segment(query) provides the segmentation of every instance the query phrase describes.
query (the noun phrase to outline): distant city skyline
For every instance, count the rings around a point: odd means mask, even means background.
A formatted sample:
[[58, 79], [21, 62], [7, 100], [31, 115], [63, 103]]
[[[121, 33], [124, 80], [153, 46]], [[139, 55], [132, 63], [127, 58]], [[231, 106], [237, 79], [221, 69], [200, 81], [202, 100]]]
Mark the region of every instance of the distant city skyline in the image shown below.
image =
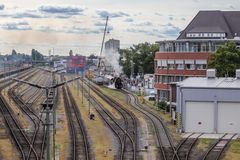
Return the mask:
[[123, 0], [119, 1], [103, 0], [83, 0], [79, 1], [75, 0], [68, 0], [67, 2], [62, 0], [42, 0], [40, 4], [38, 0], [21, 0], [21, 2], [14, 0], [1, 0], [0, 5], [0, 54], [11, 54], [12, 48], [18, 52], [23, 53], [30, 54], [32, 48], [36, 49], [47, 56], [49, 51], [54, 49], [54, 54], [64, 55], [68, 55], [70, 48], [75, 53], [86, 55], [94, 53], [99, 55], [106, 15], [110, 16], [108, 29], [110, 32], [106, 37], [106, 41], [111, 38], [118, 39], [121, 41], [121, 48], [125, 48], [137, 43], [146, 42], [155, 43], [155, 41], [162, 40], [176, 39], [180, 33], [193, 18], [197, 14], [199, 10], [240, 10], [240, 0], [185, 0], [181, 1], [175, 0], [168, 1], [160, 0]]

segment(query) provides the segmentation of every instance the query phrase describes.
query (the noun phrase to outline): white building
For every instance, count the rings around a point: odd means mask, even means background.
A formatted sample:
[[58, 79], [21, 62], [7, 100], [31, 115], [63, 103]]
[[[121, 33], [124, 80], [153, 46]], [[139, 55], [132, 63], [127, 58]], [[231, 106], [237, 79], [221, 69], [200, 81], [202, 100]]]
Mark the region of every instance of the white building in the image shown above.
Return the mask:
[[185, 132], [213, 133], [240, 133], [240, 70], [236, 70], [236, 78], [215, 78], [215, 70], [207, 70], [207, 77], [196, 77], [188, 78], [181, 82], [177, 86], [177, 101], [178, 123], [178, 130]]

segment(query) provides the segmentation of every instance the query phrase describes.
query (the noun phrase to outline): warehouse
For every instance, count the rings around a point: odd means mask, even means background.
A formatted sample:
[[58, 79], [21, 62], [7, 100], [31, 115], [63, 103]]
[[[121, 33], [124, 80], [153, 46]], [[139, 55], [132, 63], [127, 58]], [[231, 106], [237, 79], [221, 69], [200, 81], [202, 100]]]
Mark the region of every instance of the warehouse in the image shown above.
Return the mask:
[[216, 69], [207, 70], [207, 77], [194, 77], [188, 78], [183, 81], [178, 83], [177, 88], [177, 108], [178, 130], [182, 132], [215, 133], [240, 133], [240, 70], [236, 70], [236, 78], [219, 78], [215, 77]]

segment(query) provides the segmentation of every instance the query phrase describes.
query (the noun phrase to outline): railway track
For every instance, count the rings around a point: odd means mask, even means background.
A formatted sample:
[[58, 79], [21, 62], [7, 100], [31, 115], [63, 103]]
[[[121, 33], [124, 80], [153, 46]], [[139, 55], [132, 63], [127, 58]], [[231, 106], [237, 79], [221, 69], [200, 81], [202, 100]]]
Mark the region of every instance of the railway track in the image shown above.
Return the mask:
[[159, 148], [159, 151], [161, 159], [166, 160], [175, 159], [180, 160], [179, 156], [178, 155], [169, 133], [168, 133], [167, 129], [164, 124], [163, 120], [159, 118], [160, 117], [153, 112], [140, 104], [136, 96], [135, 96], [128, 92], [124, 90], [120, 91], [122, 92], [128, 96], [128, 102], [132, 104], [133, 107], [144, 115], [152, 122], [153, 126], [156, 136]]
[[90, 98], [87, 92], [86, 88], [83, 87], [85, 91], [85, 97], [87, 97], [90, 101], [91, 104], [95, 106], [96, 110], [102, 118], [110, 128], [112, 130], [119, 142], [119, 144], [120, 154], [118, 159], [124, 160], [127, 159], [137, 159], [137, 124], [135, 116], [121, 105], [114, 100], [102, 93], [99, 89], [95, 87], [91, 84], [85, 82], [85, 84], [91, 88], [94, 92], [111, 106], [121, 115], [122, 119], [118, 120], [107, 110], [102, 106], [94, 96], [90, 95]]
[[237, 134], [225, 134], [220, 138], [210, 147], [209, 148], [205, 153], [202, 159], [203, 160], [219, 160], [224, 151], [227, 146], [236, 135]]
[[2, 97], [1, 93], [0, 96], [0, 105], [1, 105], [0, 109], [11, 134], [16, 144], [17, 145], [21, 155], [20, 156], [22, 160], [26, 160], [27, 155], [28, 157], [28, 152], [31, 148], [33, 151], [33, 153], [29, 159], [34, 159], [38, 160], [37, 152], [36, 151], [31, 144], [31, 143], [24, 132], [23, 129], [16, 118], [15, 119], [16, 115], [12, 114], [14, 113], [9, 109], [9, 107]]
[[[176, 149], [176, 153], [179, 157], [182, 160], [189, 160], [190, 158], [190, 156], [192, 149], [198, 140], [203, 134], [204, 133], [198, 134], [193, 133], [189, 135], [179, 143]], [[175, 159], [173, 158], [177, 155], [174, 155], [172, 159]]]
[[[26, 100], [28, 101], [24, 101], [19, 94], [16, 94], [15, 89], [16, 91], [19, 86], [20, 85], [16, 85], [16, 86], [11, 89], [10, 88], [9, 94], [14, 100], [17, 105], [25, 114], [30, 120], [33, 124], [33, 130], [29, 136], [29, 139], [31, 139], [31, 143], [37, 151], [39, 159], [43, 159], [46, 133], [46, 130], [43, 128], [42, 123], [43, 125], [42, 116], [42, 112], [40, 112], [40, 115], [34, 110], [33, 105], [35, 105], [35, 102], [44, 94], [43, 90], [38, 89], [33, 92], [29, 93], [32, 95]], [[48, 78], [42, 77], [38, 83], [41, 84], [45, 85], [49, 85], [49, 83]], [[32, 150], [29, 150], [29, 153], [27, 158], [28, 160], [31, 154], [32, 154]], [[33, 89], [35, 88], [31, 87], [29, 87]], [[28, 102], [31, 100], [31, 103]], [[27, 91], [26, 95], [28, 93]]]
[[[38, 155], [42, 153], [38, 153], [36, 149], [35, 149], [31, 140], [28, 139], [30, 139], [27, 132], [22, 128], [17, 118], [15, 117], [17, 117], [9, 107], [2, 96], [1, 94], [1, 110], [4, 117], [6, 123], [9, 129], [13, 139], [15, 142], [17, 147], [20, 152], [20, 158], [25, 160], [29, 160], [33, 159], [36, 160], [41, 159]], [[18, 103], [16, 104], [24, 104], [24, 103], [20, 101], [14, 93], [14, 91], [13, 91], [15, 87], [14, 87], [8, 91], [9, 95], [13, 96], [14, 100]], [[19, 78], [24, 79], [29, 79], [35, 72], [36, 71], [31, 72], [31, 71], [28, 73], [24, 73], [23, 75], [19, 76]], [[14, 82], [8, 82], [3, 86], [1, 87], [2, 89]], [[36, 137], [35, 139], [34, 137], [34, 143], [35, 141]], [[40, 125], [40, 121], [39, 119], [39, 123]], [[24, 78], [27, 77], [29, 78]], [[27, 105], [22, 105], [25, 106]]]
[[69, 158], [67, 159], [72, 160], [80, 160], [78, 159], [85, 160], [89, 160], [90, 158], [89, 144], [87, 138], [87, 134], [81, 115], [74, 99], [68, 87], [62, 87], [63, 91], [64, 100], [64, 104], [68, 120], [70, 135], [71, 133], [71, 145], [72, 143], [71, 149], [71, 153]]

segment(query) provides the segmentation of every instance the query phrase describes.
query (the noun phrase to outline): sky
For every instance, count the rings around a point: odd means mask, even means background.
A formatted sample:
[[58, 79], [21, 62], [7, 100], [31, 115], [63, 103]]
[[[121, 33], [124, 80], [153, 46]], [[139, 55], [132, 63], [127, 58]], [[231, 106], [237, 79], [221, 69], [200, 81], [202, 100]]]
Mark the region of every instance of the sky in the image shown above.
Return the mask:
[[30, 54], [33, 47], [45, 55], [51, 54], [68, 55], [70, 48], [75, 53], [86, 55], [94, 54], [99, 56], [106, 17], [109, 16], [108, 29], [109, 33], [106, 36], [106, 40], [113, 38], [120, 40], [121, 44], [120, 48], [127, 48], [134, 44], [146, 42], [154, 43], [160, 40], [176, 39], [180, 31], [184, 29], [188, 24], [200, 10], [216, 10], [233, 11], [240, 10], [240, 0], [159, 0], [19, 0], [0, 0], [0, 54], [10, 54], [13, 48], [16, 52]]

